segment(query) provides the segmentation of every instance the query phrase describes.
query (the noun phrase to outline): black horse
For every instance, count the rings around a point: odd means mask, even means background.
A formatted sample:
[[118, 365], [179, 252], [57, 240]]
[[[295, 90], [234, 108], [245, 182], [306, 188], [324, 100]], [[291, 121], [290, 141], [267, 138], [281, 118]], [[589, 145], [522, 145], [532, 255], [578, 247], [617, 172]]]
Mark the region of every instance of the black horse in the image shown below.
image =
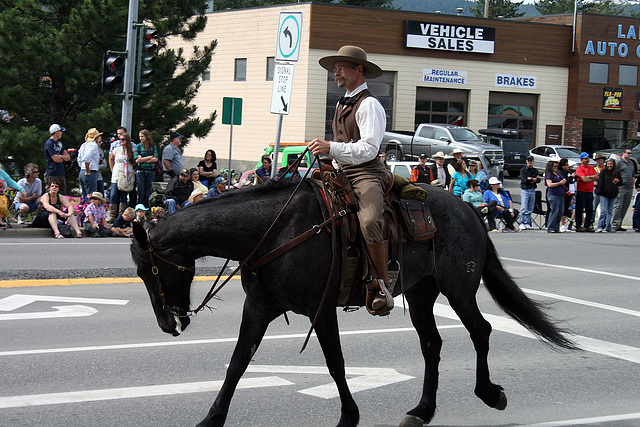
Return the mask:
[[[507, 402], [502, 386], [491, 383], [487, 360], [491, 327], [478, 309], [476, 295], [481, 279], [498, 305], [509, 315], [545, 341], [563, 348], [574, 348], [573, 344], [542, 310], [521, 291], [503, 267], [478, 213], [462, 200], [438, 188], [428, 188], [427, 200], [438, 229], [432, 241], [403, 243], [402, 254], [404, 292], [412, 322], [418, 333], [426, 365], [422, 396], [417, 406], [408, 412], [401, 425], [416, 426], [430, 422], [435, 413], [441, 343], [432, 309], [436, 299], [442, 292], [469, 332], [477, 354], [475, 394], [490, 407], [505, 409]], [[131, 251], [139, 275], [145, 283], [159, 326], [167, 333], [178, 336], [189, 323], [190, 288], [195, 272], [195, 260], [207, 255], [242, 261], [250, 254], [292, 193], [294, 183], [279, 182], [227, 193], [214, 199], [207, 199], [180, 210], [146, 232], [136, 223]], [[331, 267], [332, 247], [329, 233], [322, 232], [260, 268], [243, 267], [241, 271], [242, 286], [246, 294], [239, 335], [223, 385], [208, 414], [200, 426], [219, 426], [224, 424], [235, 389], [272, 320], [289, 311], [304, 315], [312, 319], [316, 316]], [[336, 308], [339, 290], [338, 265], [333, 283], [321, 308], [314, 328], [331, 375], [336, 382], [341, 402], [340, 426], [356, 426], [359, 420], [359, 410], [347, 386], [343, 356], [340, 344]], [[323, 221], [322, 211], [310, 183], [305, 181], [255, 256], [260, 257]], [[305, 281], [300, 280], [300, 268], [305, 271]], [[401, 290], [397, 285], [395, 295]]]

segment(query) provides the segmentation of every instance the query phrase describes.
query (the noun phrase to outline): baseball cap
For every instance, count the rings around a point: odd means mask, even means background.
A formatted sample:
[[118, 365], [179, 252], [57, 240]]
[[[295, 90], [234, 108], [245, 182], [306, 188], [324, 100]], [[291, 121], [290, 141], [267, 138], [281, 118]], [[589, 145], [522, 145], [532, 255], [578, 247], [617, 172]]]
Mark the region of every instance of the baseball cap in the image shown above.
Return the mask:
[[58, 124], [52, 124], [49, 129], [49, 133], [52, 134], [58, 131], [65, 131], [66, 129]]
[[499, 184], [497, 185], [501, 184], [499, 179], [495, 177], [491, 177], [489, 180], [489, 184], [493, 185], [494, 184]]
[[177, 132], [172, 132], [170, 135], [170, 140], [173, 140], [175, 138], [183, 138], [185, 137], [181, 134]]
[[580, 159], [582, 159], [589, 158], [589, 154], [586, 152], [582, 152], [580, 155]]
[[181, 170], [180, 175], [190, 176], [190, 172], [187, 168]]
[[526, 157], [526, 161], [532, 161], [534, 160], [533, 156], [530, 155]]
[[419, 156], [420, 159], [426, 159], [427, 157], [425, 153], [421, 153]]
[[215, 184], [226, 184], [227, 182], [224, 177], [217, 177], [215, 180]]

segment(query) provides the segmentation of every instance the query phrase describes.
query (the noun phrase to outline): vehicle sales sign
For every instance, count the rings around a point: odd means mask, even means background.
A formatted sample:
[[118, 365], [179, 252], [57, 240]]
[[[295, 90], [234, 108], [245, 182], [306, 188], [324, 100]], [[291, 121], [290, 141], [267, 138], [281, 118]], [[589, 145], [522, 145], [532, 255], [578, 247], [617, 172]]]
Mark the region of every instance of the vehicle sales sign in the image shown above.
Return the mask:
[[408, 20], [406, 23], [406, 47], [436, 50], [441, 50], [474, 53], [494, 53], [495, 35], [495, 28], [458, 25], [413, 21]]

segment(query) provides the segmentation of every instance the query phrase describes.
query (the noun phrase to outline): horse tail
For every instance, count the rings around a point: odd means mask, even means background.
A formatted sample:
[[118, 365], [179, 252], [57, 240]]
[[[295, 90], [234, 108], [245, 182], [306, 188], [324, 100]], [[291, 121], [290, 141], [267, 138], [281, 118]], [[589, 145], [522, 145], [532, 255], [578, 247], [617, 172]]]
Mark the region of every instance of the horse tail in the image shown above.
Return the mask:
[[570, 332], [555, 325], [553, 320], [543, 310], [545, 304], [533, 301], [520, 289], [509, 274], [504, 269], [492, 242], [487, 236], [487, 253], [482, 277], [486, 287], [494, 300], [503, 311], [531, 332], [538, 336], [546, 342], [564, 348], [574, 350], [578, 348], [575, 343], [564, 335]]

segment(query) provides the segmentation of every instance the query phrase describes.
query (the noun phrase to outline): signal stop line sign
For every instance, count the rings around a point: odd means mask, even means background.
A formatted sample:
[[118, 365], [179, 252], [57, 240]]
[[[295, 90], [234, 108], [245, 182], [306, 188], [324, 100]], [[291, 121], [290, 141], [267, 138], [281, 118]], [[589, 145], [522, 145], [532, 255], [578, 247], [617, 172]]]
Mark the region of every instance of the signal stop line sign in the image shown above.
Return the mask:
[[291, 93], [293, 80], [294, 66], [293, 64], [286, 64], [276, 63], [275, 66], [271, 103], [271, 108], [270, 112], [273, 114], [288, 115], [290, 110]]

